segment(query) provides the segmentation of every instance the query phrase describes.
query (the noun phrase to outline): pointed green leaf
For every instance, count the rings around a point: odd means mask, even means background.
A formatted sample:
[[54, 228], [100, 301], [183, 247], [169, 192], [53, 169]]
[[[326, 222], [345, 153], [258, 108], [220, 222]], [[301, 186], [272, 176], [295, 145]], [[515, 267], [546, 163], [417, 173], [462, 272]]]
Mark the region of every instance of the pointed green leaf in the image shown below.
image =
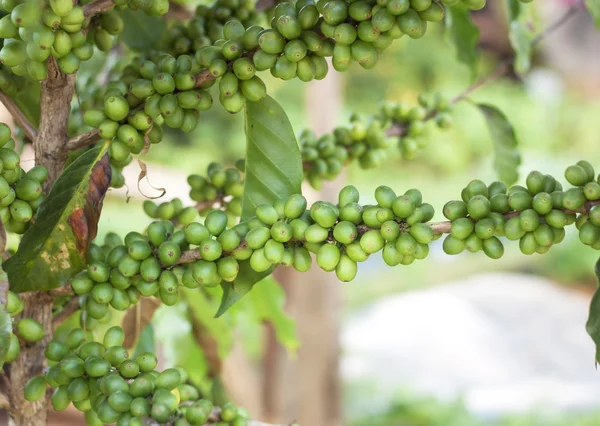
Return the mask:
[[302, 161], [298, 144], [292, 127], [287, 116], [279, 104], [268, 96], [259, 102], [246, 102], [246, 134], [247, 140], [246, 149], [244, 193], [242, 203], [242, 220], [246, 220], [253, 216], [257, 206], [263, 203], [272, 203], [279, 199], [284, 199], [293, 194], [301, 192], [301, 185], [303, 178]]
[[88, 245], [96, 235], [98, 222], [104, 196], [110, 183], [111, 173], [107, 150], [108, 144], [104, 144], [83, 154], [66, 169], [57, 180], [48, 196], [41, 205], [35, 222], [24, 234], [16, 254], [4, 263], [9, 279], [11, 290], [17, 292], [52, 289], [64, 285], [77, 273], [86, 267], [86, 261]]
[[506, 0], [506, 2], [508, 13], [508, 21], [511, 22], [516, 20], [519, 18], [521, 11], [521, 0]]
[[509, 38], [515, 54], [514, 65], [514, 69], [516, 73], [522, 75], [528, 72], [531, 67], [532, 43], [534, 36], [532, 32], [525, 23], [518, 21], [514, 21], [510, 23], [509, 30]]
[[600, 0], [586, 0], [585, 4], [589, 12], [592, 16], [594, 20], [596, 27], [600, 28]]
[[126, 23], [121, 34], [120, 39], [130, 48], [137, 51], [144, 52], [154, 49], [156, 45], [161, 38], [165, 30], [165, 20], [159, 16], [150, 16], [140, 10], [136, 11], [125, 9], [120, 12], [123, 19]]
[[240, 267], [238, 277], [232, 282], [223, 282], [221, 285], [223, 289], [223, 294], [219, 308], [216, 314], [217, 318], [224, 314], [231, 306], [252, 290], [253, 286], [261, 280], [271, 274], [275, 268], [274, 266], [268, 270], [263, 272], [257, 272], [252, 269], [249, 264], [249, 261], [242, 261], [238, 263]]
[[590, 305], [589, 314], [586, 326], [586, 330], [594, 342], [596, 346], [595, 360], [598, 364], [600, 360], [600, 258], [595, 265], [595, 273], [598, 280], [599, 286], [592, 298]]
[[513, 184], [518, 178], [518, 167], [521, 163], [521, 157], [517, 148], [518, 144], [514, 129], [504, 114], [498, 109], [492, 105], [480, 104], [476, 105], [484, 115], [486, 119], [488, 127], [493, 143], [495, 155], [493, 166], [499, 177], [503, 181], [508, 185]]
[[3, 365], [5, 360], [6, 353], [10, 344], [10, 338], [12, 331], [12, 323], [11, 318], [6, 309], [4, 305], [0, 305], [0, 369]]
[[473, 77], [475, 74], [478, 55], [477, 46], [479, 39], [480, 32], [478, 27], [472, 21], [470, 11], [463, 6], [460, 5], [447, 8], [447, 12], [445, 20], [446, 26], [446, 32], [445, 36], [448, 41], [455, 45], [457, 53], [458, 60], [468, 66], [471, 69]]
[[[303, 178], [301, 154], [292, 127], [287, 116], [279, 104], [268, 96], [257, 102], [246, 102], [245, 117], [247, 143], [246, 148], [244, 192], [242, 202], [242, 220], [247, 220], [254, 215], [257, 206], [264, 203], [273, 203], [280, 199], [285, 199], [294, 193], [301, 193], [301, 185]], [[216, 315], [218, 317], [252, 289], [253, 285], [270, 274], [274, 268], [261, 273], [251, 270], [248, 261], [242, 261], [238, 277], [233, 283], [224, 282], [222, 286], [224, 291], [220, 307]]]

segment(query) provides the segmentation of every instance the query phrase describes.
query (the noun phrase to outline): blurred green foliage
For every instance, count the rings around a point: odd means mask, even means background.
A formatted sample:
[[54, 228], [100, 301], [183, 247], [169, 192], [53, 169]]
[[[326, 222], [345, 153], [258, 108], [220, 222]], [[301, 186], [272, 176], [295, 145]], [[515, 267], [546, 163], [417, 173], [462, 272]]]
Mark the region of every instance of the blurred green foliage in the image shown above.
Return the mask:
[[534, 412], [526, 414], [519, 414], [497, 418], [481, 418], [469, 413], [462, 401], [446, 402], [441, 402], [436, 399], [406, 395], [396, 400], [386, 411], [351, 420], [347, 425], [352, 426], [497, 426], [596, 426], [600, 425], [599, 412], [585, 413], [547, 414]]

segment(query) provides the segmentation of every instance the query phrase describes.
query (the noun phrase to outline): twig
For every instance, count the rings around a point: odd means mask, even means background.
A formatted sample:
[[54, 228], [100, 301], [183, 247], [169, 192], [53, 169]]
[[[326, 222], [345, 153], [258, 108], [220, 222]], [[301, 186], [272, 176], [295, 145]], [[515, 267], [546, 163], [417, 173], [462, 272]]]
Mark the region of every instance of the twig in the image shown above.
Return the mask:
[[80, 309], [79, 299], [78, 296], [73, 296], [67, 303], [60, 312], [53, 316], [52, 323], [54, 330], [75, 312]]
[[67, 142], [66, 147], [67, 151], [74, 151], [83, 148], [96, 142], [101, 139], [100, 138], [97, 128], [93, 130], [73, 137]]
[[19, 127], [23, 129], [27, 138], [33, 141], [37, 134], [37, 130], [14, 102], [11, 98], [4, 93], [0, 91], [0, 100], [4, 105], [11, 115]]
[[[516, 58], [513, 56], [502, 61], [493, 72], [479, 79], [462, 92], [449, 101], [451, 105], [456, 103], [464, 99], [482, 87], [497, 80], [509, 71]], [[572, 17], [575, 15], [581, 3], [579, 2], [569, 8], [563, 15], [535, 37], [531, 42], [531, 47], [540, 43], [552, 33], [558, 29]], [[397, 124], [390, 127], [386, 132], [386, 136], [404, 136], [408, 130], [408, 126], [404, 124]], [[427, 120], [434, 118], [437, 111], [433, 111], [424, 118]]]
[[95, 0], [83, 6], [84, 17], [87, 19], [92, 17], [100, 13], [105, 12], [113, 8], [116, 4], [111, 0]]

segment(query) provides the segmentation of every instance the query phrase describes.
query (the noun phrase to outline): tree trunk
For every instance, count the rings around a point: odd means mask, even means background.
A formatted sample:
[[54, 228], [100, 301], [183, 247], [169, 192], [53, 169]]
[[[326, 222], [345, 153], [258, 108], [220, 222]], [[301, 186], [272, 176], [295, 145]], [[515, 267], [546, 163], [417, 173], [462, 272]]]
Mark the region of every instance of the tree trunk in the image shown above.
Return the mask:
[[22, 426], [45, 426], [47, 421], [48, 397], [34, 403], [29, 402], [24, 399], [24, 386], [31, 377], [42, 374], [45, 364], [44, 350], [52, 337], [52, 298], [48, 292], [29, 292], [21, 295], [25, 307], [19, 318], [31, 318], [41, 323], [44, 327], [45, 334], [43, 339], [36, 343], [27, 343], [21, 340], [21, 349], [19, 357], [10, 364], [8, 393], [10, 414], [9, 425]]
[[68, 128], [68, 121], [70, 113], [70, 108], [75, 86], [75, 74], [65, 75], [59, 69], [54, 58], [51, 58], [48, 63], [48, 78], [42, 82], [40, 105], [40, 123], [37, 135], [34, 141], [35, 156], [36, 164], [48, 168], [49, 177], [43, 187], [47, 193], [62, 171], [68, 155], [65, 146], [67, 142]]
[[[47, 292], [34, 292], [20, 294], [25, 306], [20, 318], [32, 318], [42, 324], [45, 334], [43, 340], [34, 344], [21, 342], [21, 352], [18, 358], [9, 365], [9, 385], [8, 394], [10, 405], [10, 424], [17, 426], [46, 426], [49, 395], [33, 404], [25, 400], [23, 391], [26, 383], [33, 376], [42, 374], [45, 364], [44, 349], [53, 337], [52, 317], [53, 297]], [[67, 158], [65, 147], [67, 140], [68, 121], [75, 82], [75, 75], [65, 75], [59, 70], [55, 60], [51, 58], [48, 63], [49, 73], [47, 79], [42, 82], [40, 106], [40, 123], [37, 136], [33, 142], [35, 151], [36, 164], [48, 168], [49, 178], [44, 184], [45, 193], [49, 191], [62, 171]]]

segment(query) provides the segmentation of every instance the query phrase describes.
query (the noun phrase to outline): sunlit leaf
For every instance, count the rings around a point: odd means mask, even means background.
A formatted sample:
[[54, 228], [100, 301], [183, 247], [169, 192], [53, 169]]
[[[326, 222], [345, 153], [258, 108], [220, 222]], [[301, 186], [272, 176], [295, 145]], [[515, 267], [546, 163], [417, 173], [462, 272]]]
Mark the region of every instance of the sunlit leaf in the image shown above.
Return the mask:
[[107, 151], [108, 143], [85, 152], [65, 170], [57, 180], [48, 196], [40, 206], [35, 223], [25, 232], [16, 254], [6, 261], [4, 265], [9, 278], [11, 291], [19, 292], [38, 290], [48, 290], [64, 285], [77, 273], [85, 268], [88, 245], [96, 235], [103, 200], [111, 179], [111, 171]]

